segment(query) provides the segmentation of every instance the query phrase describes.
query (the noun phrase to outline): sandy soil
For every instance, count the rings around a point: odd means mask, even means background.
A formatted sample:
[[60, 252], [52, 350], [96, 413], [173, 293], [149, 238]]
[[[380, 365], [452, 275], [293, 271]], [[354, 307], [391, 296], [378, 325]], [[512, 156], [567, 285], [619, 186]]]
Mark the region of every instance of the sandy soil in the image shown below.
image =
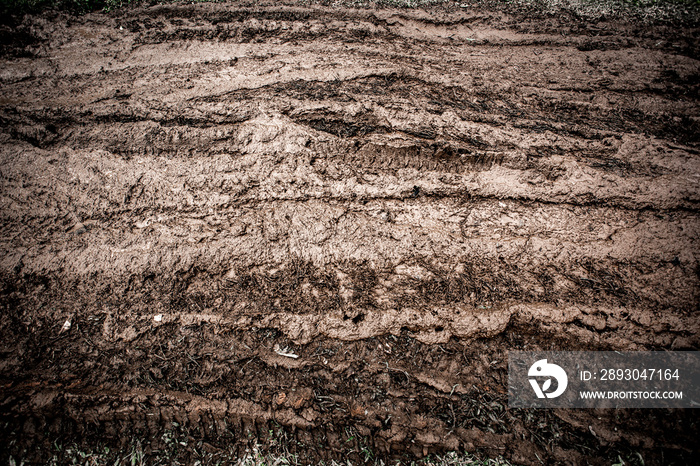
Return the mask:
[[213, 451], [270, 445], [272, 432], [283, 432], [304, 459], [363, 458], [367, 448], [380, 458], [413, 458], [444, 450], [465, 449], [529, 464], [603, 463], [640, 453], [647, 465], [697, 462], [698, 419], [689, 411], [633, 410], [517, 410], [506, 407], [508, 349], [698, 350], [699, 342], [700, 71], [698, 30], [675, 24], [649, 24], [442, 7], [427, 11], [283, 5], [276, 3], [164, 6], [79, 17], [43, 15], [3, 28], [0, 67], [0, 432], [30, 459], [41, 461], [50, 439], [106, 439], [117, 445], [133, 434], [153, 439], [147, 449], [159, 449], [160, 434], [177, 423]]

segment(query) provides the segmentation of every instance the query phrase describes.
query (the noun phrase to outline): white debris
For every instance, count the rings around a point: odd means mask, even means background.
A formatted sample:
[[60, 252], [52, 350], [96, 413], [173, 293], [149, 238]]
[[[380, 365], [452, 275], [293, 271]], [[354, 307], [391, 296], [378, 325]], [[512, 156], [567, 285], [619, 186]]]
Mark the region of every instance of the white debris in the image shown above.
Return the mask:
[[501, 202], [498, 203], [501, 208], [503, 208], [507, 207], [505, 203]]
[[156, 322], [162, 322], [163, 318], [163, 314], [158, 314], [153, 317], [153, 320]]
[[275, 345], [274, 350], [278, 355], [286, 357], [296, 359], [300, 356], [294, 353], [287, 347], [281, 348], [277, 345]]
[[70, 320], [71, 319], [69, 319], [65, 321], [61, 329], [60, 333], [62, 333], [71, 329], [72, 324]]

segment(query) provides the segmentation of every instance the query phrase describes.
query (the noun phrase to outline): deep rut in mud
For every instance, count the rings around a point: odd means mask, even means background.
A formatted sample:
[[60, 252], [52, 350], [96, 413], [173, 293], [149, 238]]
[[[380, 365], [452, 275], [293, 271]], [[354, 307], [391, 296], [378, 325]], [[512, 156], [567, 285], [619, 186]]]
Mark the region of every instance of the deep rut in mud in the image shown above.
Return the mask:
[[355, 10], [314, 6], [209, 4], [157, 7], [81, 17], [27, 17], [2, 48], [0, 112], [2, 230], [0, 234], [0, 428], [15, 453], [43, 462], [47, 439], [99, 438], [117, 444], [132, 435], [153, 439], [146, 452], [162, 448], [162, 432], [178, 427], [213, 451], [271, 445], [283, 436], [301, 458], [367, 460], [367, 454], [408, 459], [446, 450], [465, 450], [504, 456], [516, 463], [602, 463], [640, 455], [648, 465], [697, 462], [698, 420], [687, 410], [521, 410], [507, 408], [507, 351], [517, 349], [697, 350], [700, 267], [698, 260], [700, 178], [698, 29], [604, 21], [573, 26], [566, 19], [528, 17], [487, 10]]

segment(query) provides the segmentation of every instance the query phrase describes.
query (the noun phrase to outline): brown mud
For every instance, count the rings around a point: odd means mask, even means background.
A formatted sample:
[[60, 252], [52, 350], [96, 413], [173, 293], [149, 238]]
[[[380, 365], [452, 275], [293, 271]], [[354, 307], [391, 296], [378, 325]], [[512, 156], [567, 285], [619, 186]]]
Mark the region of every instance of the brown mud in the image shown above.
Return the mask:
[[0, 433], [13, 449], [2, 452], [45, 462], [50, 440], [100, 439], [117, 446], [135, 434], [150, 440], [146, 452], [162, 448], [162, 432], [179, 427], [208, 451], [268, 447], [282, 437], [305, 460], [400, 458], [408, 459], [446, 450], [475, 451], [527, 464], [609, 464], [621, 457], [650, 464], [697, 464], [698, 419], [690, 410], [521, 410], [507, 408], [507, 351], [517, 349], [698, 350], [700, 151], [698, 29], [681, 25], [524, 16], [490, 9], [374, 10], [255, 3], [163, 6], [80, 17], [29, 17], [0, 33], [0, 184]]

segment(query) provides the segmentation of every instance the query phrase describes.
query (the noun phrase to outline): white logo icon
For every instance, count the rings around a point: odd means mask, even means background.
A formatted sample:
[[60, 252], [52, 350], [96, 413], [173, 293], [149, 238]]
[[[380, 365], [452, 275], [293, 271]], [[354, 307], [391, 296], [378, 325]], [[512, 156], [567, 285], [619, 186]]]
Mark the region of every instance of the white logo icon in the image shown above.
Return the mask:
[[[530, 368], [528, 372], [529, 381], [538, 398], [554, 398], [558, 397], [566, 390], [568, 383], [568, 378], [566, 372], [559, 366], [555, 364], [549, 364], [545, 358], [534, 363]], [[541, 389], [536, 379], [530, 377], [549, 377], [544, 382]], [[551, 392], [547, 392], [551, 386], [552, 378], [556, 379], [557, 383], [557, 387], [555, 391]]]

